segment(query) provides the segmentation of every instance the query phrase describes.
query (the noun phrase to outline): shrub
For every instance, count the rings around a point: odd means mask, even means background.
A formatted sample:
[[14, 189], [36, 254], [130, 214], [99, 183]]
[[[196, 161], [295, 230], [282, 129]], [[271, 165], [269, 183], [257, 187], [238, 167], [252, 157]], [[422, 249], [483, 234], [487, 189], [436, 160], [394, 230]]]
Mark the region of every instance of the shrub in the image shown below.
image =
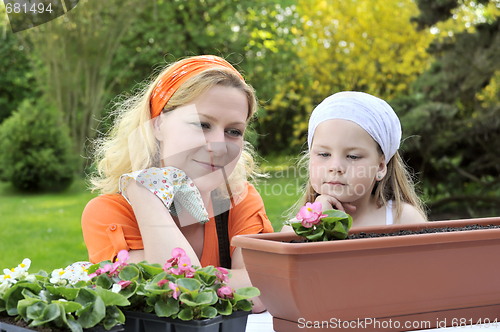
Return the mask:
[[16, 111], [0, 125], [0, 180], [11, 182], [14, 187], [24, 191], [43, 191], [48, 190], [53, 191], [63, 190], [70, 185], [75, 175], [77, 158], [73, 153], [67, 128], [63, 123], [57, 110], [47, 106], [42, 102], [33, 103], [25, 99]]

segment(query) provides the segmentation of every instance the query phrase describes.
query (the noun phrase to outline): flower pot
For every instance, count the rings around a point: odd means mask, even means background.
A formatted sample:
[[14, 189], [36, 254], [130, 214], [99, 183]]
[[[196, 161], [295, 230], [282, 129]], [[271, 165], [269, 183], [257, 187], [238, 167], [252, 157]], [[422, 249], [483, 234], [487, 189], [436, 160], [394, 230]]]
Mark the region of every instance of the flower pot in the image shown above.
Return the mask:
[[185, 321], [178, 319], [159, 317], [153, 314], [131, 311], [125, 311], [126, 321], [125, 328], [125, 332], [245, 332], [247, 322], [247, 318], [250, 312], [244, 311], [238, 311], [228, 316], [218, 316], [212, 319]]
[[[498, 285], [500, 246], [500, 229], [483, 230], [398, 236], [310, 243], [288, 243], [293, 239], [300, 239], [293, 233], [262, 234], [233, 237], [232, 245], [242, 248], [244, 262], [253, 285], [261, 290], [260, 298], [271, 314], [275, 331], [302, 331], [307, 326], [313, 326], [315, 331], [334, 327], [400, 331], [451, 326], [461, 326], [479, 323], [500, 321], [500, 289]], [[389, 233], [401, 230], [419, 230], [425, 228], [460, 227], [474, 224], [487, 225], [491, 224], [500, 225], [500, 218], [486, 218], [452, 221], [431, 222], [423, 224], [377, 226], [351, 229], [350, 233]]]

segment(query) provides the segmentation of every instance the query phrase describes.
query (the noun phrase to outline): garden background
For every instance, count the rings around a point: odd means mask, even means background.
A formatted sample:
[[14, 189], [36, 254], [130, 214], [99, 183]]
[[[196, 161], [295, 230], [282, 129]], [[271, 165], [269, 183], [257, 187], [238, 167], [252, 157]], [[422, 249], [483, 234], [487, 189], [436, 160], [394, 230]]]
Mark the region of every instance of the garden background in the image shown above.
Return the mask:
[[95, 170], [90, 159], [91, 142], [106, 133], [113, 117], [111, 113], [115, 101], [141, 87], [141, 83], [165, 64], [189, 55], [212, 54], [222, 56], [235, 65], [256, 90], [261, 106], [246, 136], [259, 153], [262, 170], [270, 175], [255, 184], [263, 197], [268, 215], [277, 231], [282, 227], [283, 214], [299, 197], [304, 174], [294, 166], [296, 158], [305, 147], [308, 117], [315, 106], [327, 96], [342, 90], [364, 91], [388, 100], [400, 117], [403, 128], [402, 155], [414, 172], [419, 192], [427, 204], [430, 220], [500, 216], [500, 0], [301, 0], [297, 1], [233, 0], [80, 0], [76, 7], [63, 16], [43, 25], [13, 34], [4, 7], [0, 2], [0, 269], [17, 265], [27, 256], [32, 260], [32, 272], [42, 269], [50, 271], [87, 258], [80, 226], [81, 213], [87, 202], [98, 194], [87, 191], [86, 176]]

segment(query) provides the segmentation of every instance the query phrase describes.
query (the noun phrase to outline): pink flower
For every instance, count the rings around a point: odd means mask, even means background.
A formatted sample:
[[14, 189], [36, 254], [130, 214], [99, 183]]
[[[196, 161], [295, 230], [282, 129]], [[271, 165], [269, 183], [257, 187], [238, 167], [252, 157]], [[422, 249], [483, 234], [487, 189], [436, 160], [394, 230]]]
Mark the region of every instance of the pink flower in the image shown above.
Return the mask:
[[310, 203], [309, 202], [305, 204], [307, 205], [302, 207], [297, 215], [297, 219], [301, 221], [302, 225], [307, 228], [313, 227], [311, 225], [319, 224], [322, 218], [327, 217], [327, 215], [322, 213], [322, 206], [320, 202]]
[[96, 270], [96, 272], [89, 275], [89, 279], [90, 277], [91, 279], [104, 273], [111, 271], [113, 266], [111, 264], [107, 264], [102, 268], [100, 268]]
[[122, 280], [117, 283], [117, 284], [121, 286], [121, 289], [125, 289], [127, 287], [131, 284], [131, 281], [126, 280]]
[[190, 259], [187, 255], [179, 258], [177, 266], [179, 267], [177, 269], [173, 268], [170, 269], [171, 273], [178, 275], [182, 275], [182, 274], [186, 273], [185, 277], [189, 278], [194, 276], [195, 269], [193, 268], [192, 268]]
[[234, 297], [232, 288], [228, 286], [223, 286], [217, 290], [217, 295], [222, 299], [231, 299]]
[[173, 298], [177, 300], [180, 294], [180, 291], [178, 285], [172, 282], [169, 282], [169, 287], [174, 291], [173, 294]]
[[119, 273], [123, 267], [129, 265], [125, 262], [129, 259], [129, 255], [127, 250], [122, 250], [118, 253], [117, 258], [117, 259], [113, 265], [113, 266], [109, 274], [112, 276], [118, 276]]
[[219, 283], [225, 283], [229, 282], [228, 273], [229, 273], [228, 270], [222, 267], [217, 267], [215, 273], [216, 276]]
[[165, 284], [170, 282], [166, 279], [163, 279], [159, 281], [158, 284], [159, 287], [161, 287]]
[[163, 269], [164, 269], [165, 272], [169, 272], [169, 269], [174, 266], [179, 264], [178, 263], [180, 258], [187, 255], [186, 254], [185, 251], [181, 248], [177, 247], [172, 250], [172, 258], [168, 260]]

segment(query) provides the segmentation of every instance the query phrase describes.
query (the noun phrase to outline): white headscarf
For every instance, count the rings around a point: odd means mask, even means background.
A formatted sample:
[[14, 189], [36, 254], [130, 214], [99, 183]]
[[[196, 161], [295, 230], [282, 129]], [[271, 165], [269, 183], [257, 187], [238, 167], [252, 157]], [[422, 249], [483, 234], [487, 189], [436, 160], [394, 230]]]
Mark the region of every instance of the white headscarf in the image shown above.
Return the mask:
[[319, 104], [313, 111], [309, 120], [308, 133], [308, 145], [310, 151], [314, 134], [318, 125], [325, 121], [333, 119], [341, 119], [351, 121], [361, 126], [380, 146], [384, 154], [386, 165], [399, 148], [402, 134], [401, 125], [397, 115], [389, 104], [383, 100], [371, 95], [362, 92], [346, 91], [334, 94], [328, 97]]

